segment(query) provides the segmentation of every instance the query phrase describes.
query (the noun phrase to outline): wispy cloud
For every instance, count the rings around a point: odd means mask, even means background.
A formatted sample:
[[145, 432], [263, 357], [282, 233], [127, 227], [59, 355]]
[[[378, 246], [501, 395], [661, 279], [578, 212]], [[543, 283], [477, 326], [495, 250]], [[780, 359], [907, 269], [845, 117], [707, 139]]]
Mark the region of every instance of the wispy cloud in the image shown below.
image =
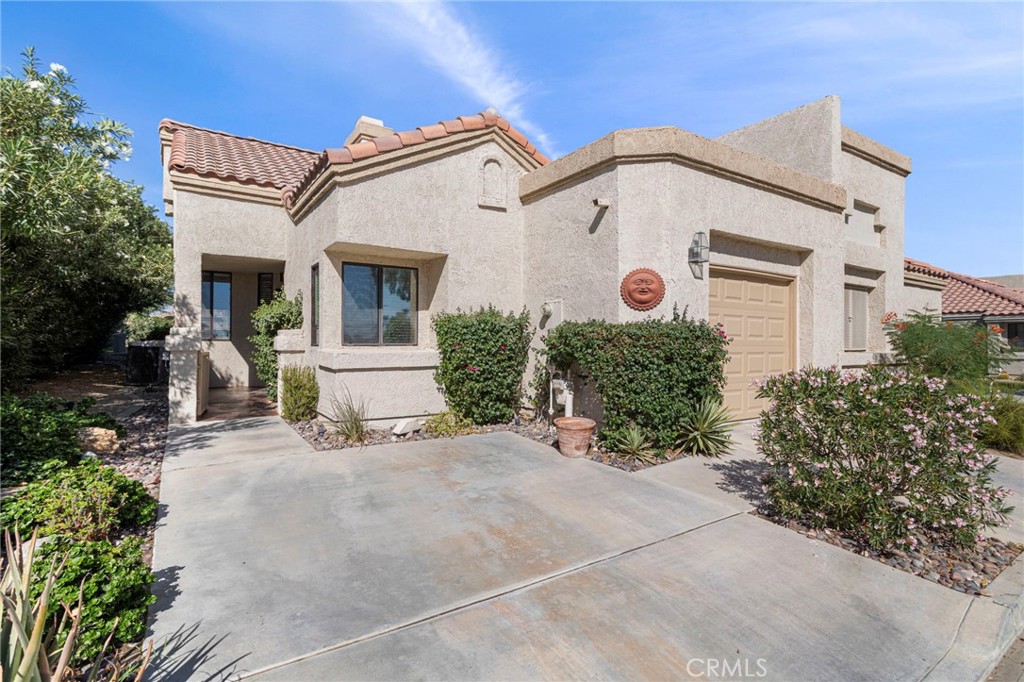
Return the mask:
[[[544, 151], [553, 156], [558, 156], [552, 137], [526, 114], [526, 102], [529, 85], [514, 75], [508, 65], [514, 61], [501, 54], [457, 15], [453, 7], [445, 3], [429, 2], [378, 5], [367, 6], [369, 14], [380, 19], [379, 24], [395, 38], [414, 50], [424, 62], [461, 87], [480, 101], [482, 107], [493, 106]], [[396, 21], [394, 15], [396, 11], [410, 21]]]

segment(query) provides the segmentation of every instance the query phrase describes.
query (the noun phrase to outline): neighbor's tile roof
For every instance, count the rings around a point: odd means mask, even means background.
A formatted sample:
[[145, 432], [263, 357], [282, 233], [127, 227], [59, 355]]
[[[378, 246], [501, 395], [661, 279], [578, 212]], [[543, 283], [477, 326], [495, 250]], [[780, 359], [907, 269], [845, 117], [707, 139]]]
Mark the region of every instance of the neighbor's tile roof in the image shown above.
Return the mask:
[[944, 270], [923, 262], [905, 258], [905, 270], [941, 278], [947, 282], [942, 292], [942, 315], [972, 314], [997, 315], [1024, 315], [1024, 291], [1008, 287], [994, 282]]
[[244, 184], [281, 189], [283, 202], [288, 208], [330, 164], [351, 164], [392, 151], [464, 132], [496, 127], [542, 166], [549, 160], [520, 132], [513, 128], [507, 120], [488, 111], [472, 116], [462, 116], [435, 124], [319, 152], [206, 129], [166, 119], [160, 122], [160, 130], [171, 132], [170, 170]]
[[169, 168], [176, 171], [250, 185], [280, 189], [298, 182], [317, 158], [319, 152], [201, 128], [166, 119], [160, 122], [160, 130], [172, 133]]
[[328, 166], [335, 164], [351, 164], [392, 151], [421, 144], [433, 140], [461, 133], [494, 127], [501, 131], [541, 165], [546, 165], [549, 161], [523, 134], [511, 126], [508, 120], [490, 112], [484, 112], [471, 116], [460, 116], [454, 119], [442, 121], [437, 124], [419, 127], [412, 131], [399, 132], [365, 141], [347, 145], [341, 148], [324, 150], [314, 164], [308, 168], [304, 176], [294, 186], [288, 187], [282, 192], [282, 199], [286, 207], [290, 208], [301, 194], [306, 191]]

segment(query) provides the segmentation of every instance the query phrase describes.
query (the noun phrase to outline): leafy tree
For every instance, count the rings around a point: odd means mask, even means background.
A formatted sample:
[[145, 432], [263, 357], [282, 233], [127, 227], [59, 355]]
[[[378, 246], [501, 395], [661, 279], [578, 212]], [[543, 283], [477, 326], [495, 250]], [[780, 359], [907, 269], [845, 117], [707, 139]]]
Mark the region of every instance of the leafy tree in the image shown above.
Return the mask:
[[0, 243], [0, 282], [3, 292], [3, 316], [0, 340], [3, 358], [1, 377], [6, 387], [15, 386], [34, 376], [47, 373], [94, 354], [127, 313], [150, 309], [167, 301], [172, 272], [171, 234], [168, 227], [142, 199], [140, 186], [114, 178], [109, 171], [111, 164], [130, 157], [129, 131], [123, 124], [94, 116], [74, 89], [74, 81], [63, 66], [54, 63], [44, 73], [31, 48], [25, 51], [21, 77], [9, 74], [0, 77], [0, 205], [3, 227]]
[[1008, 349], [997, 327], [939, 320], [928, 311], [922, 312], [911, 311], [904, 320], [888, 316], [885, 320], [887, 336], [898, 358], [914, 370], [930, 376], [958, 379], [979, 379], [998, 372], [1008, 359]]

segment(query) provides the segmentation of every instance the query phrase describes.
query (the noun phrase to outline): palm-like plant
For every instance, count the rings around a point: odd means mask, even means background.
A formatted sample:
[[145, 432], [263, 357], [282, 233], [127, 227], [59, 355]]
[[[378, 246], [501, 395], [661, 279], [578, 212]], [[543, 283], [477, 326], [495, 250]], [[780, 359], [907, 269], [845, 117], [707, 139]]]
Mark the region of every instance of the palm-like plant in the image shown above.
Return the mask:
[[610, 449], [628, 459], [648, 464], [657, 464], [658, 456], [653, 444], [646, 431], [634, 423], [613, 433], [609, 441]]

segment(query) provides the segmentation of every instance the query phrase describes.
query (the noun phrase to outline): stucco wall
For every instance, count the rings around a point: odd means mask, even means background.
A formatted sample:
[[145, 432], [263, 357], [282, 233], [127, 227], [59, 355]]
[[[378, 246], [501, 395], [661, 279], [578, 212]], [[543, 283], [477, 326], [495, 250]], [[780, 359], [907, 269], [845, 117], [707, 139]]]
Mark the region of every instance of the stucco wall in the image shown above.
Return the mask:
[[921, 287], [905, 281], [902, 296], [902, 308], [896, 312], [903, 314], [911, 311], [922, 312], [928, 310], [936, 314], [941, 314], [941, 290]]
[[[525, 169], [498, 144], [487, 140], [476, 146], [437, 156], [394, 172], [339, 185], [292, 229], [294, 236], [288, 245], [287, 293], [303, 292], [306, 363], [317, 367], [321, 390], [321, 412], [328, 412], [330, 395], [351, 392], [355, 400], [366, 402], [371, 420], [420, 416], [445, 408], [432, 376], [437, 359], [430, 317], [443, 310], [469, 309], [492, 304], [505, 311], [518, 311], [523, 307], [522, 268], [524, 242], [521, 211], [516, 186]], [[362, 348], [342, 345], [342, 264], [347, 262], [416, 267], [418, 283], [418, 343], [412, 347]], [[315, 262], [320, 263], [320, 346], [310, 347], [310, 266]], [[495, 160], [500, 164], [505, 192], [483, 185], [485, 163], [493, 181]]]

